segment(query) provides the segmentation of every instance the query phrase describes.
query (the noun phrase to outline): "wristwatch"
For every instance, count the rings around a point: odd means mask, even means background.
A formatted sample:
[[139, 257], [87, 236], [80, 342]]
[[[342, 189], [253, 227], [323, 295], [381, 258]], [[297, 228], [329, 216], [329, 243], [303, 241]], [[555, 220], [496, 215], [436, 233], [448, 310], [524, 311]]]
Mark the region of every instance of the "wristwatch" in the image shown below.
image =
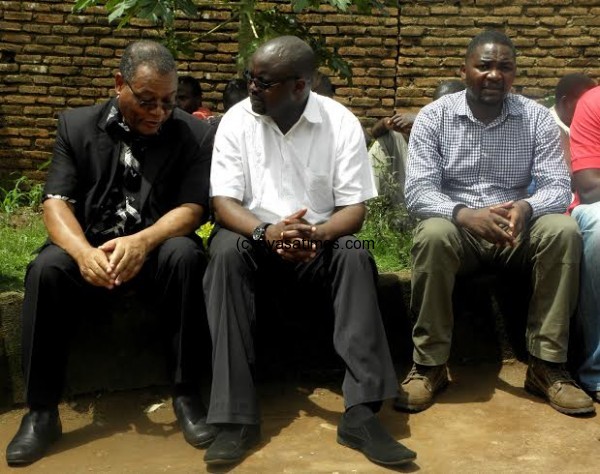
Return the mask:
[[269, 225], [272, 225], [269, 223], [264, 222], [260, 224], [253, 230], [252, 235], [252, 239], [255, 241], [261, 241], [265, 240], [266, 230]]

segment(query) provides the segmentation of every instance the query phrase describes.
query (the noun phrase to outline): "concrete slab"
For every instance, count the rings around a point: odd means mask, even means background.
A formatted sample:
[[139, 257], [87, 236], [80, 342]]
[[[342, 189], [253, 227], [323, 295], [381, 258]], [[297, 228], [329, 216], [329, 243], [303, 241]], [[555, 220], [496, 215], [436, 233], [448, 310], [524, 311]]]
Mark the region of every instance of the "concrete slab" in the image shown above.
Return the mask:
[[[600, 417], [576, 418], [562, 415], [523, 390], [525, 367], [521, 362], [457, 367], [451, 370], [453, 382], [432, 408], [415, 416], [394, 412], [388, 402], [382, 410], [382, 419], [395, 437], [418, 453], [417, 462], [397, 471], [438, 473], [563, 472], [591, 473], [599, 471]], [[46, 458], [32, 466], [19, 469], [19, 473], [160, 473], [206, 473], [202, 450], [195, 450], [185, 443], [175, 422], [166, 388], [79, 397], [60, 407], [65, 433]], [[336, 444], [336, 425], [342, 411], [343, 402], [339, 390], [338, 373], [261, 385], [264, 444], [238, 466], [213, 472], [257, 473], [376, 473], [390, 470], [368, 462], [361, 454]], [[14, 409], [0, 414], [0, 446], [5, 446], [16, 431], [24, 409]], [[166, 403], [151, 414], [143, 413], [148, 406], [162, 402]], [[0, 473], [8, 471], [3, 459], [0, 463]]]

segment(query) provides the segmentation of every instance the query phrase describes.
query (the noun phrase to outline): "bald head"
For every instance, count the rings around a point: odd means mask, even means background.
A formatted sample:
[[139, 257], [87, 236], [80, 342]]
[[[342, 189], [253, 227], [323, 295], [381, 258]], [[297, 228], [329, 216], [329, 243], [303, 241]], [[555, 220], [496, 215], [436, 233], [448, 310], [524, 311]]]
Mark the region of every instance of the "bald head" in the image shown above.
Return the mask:
[[288, 70], [290, 74], [303, 78], [309, 83], [315, 71], [315, 55], [312, 49], [306, 42], [295, 36], [281, 36], [268, 41], [258, 48], [253, 57], [260, 57], [264, 59], [269, 59], [276, 68]]

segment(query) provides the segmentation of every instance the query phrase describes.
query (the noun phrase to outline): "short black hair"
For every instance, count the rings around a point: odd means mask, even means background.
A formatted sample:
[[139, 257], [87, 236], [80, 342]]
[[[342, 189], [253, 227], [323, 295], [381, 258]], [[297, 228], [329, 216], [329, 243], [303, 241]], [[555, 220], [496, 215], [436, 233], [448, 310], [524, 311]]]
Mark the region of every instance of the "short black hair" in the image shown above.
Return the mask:
[[438, 85], [433, 94], [433, 99], [434, 101], [445, 95], [455, 93], [460, 91], [465, 90], [466, 86], [462, 81], [458, 80], [446, 80], [448, 81], [443, 81]]
[[470, 42], [466, 50], [465, 59], [467, 60], [478, 46], [485, 44], [491, 44], [489, 43], [504, 45], [510, 48], [514, 59], [516, 59], [516, 49], [513, 43], [505, 33], [497, 30], [489, 29], [490, 30], [485, 30], [474, 37]]
[[178, 84], [180, 85], [184, 84], [189, 86], [192, 97], [202, 99], [202, 91], [201, 86], [198, 80], [190, 75], [178, 76]]
[[176, 71], [176, 63], [170, 51], [164, 46], [154, 41], [148, 40], [141, 40], [129, 44], [125, 49], [118, 68], [126, 81], [132, 81], [135, 73], [140, 65], [147, 65], [162, 75]]
[[243, 79], [236, 78], [229, 81], [226, 86], [223, 92], [223, 105], [225, 111], [229, 110], [232, 106], [249, 96], [247, 85], [247, 81]]
[[555, 90], [555, 99], [557, 103], [562, 96], [569, 96], [577, 98], [583, 94], [586, 91], [596, 86], [596, 82], [588, 76], [582, 73], [573, 73], [563, 76], [559, 81]]

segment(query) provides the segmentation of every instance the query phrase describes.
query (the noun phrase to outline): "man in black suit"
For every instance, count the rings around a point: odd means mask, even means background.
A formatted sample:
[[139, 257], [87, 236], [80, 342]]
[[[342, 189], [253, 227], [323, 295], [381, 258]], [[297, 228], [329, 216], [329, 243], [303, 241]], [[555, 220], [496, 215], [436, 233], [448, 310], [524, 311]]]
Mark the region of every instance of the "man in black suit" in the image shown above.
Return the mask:
[[202, 282], [206, 261], [201, 242], [193, 233], [207, 216], [211, 146], [210, 126], [175, 108], [177, 88], [176, 64], [168, 50], [152, 40], [131, 43], [125, 50], [115, 80], [116, 98], [103, 104], [66, 111], [59, 120], [54, 154], [44, 193], [44, 221], [50, 238], [26, 272], [23, 314], [23, 363], [28, 411], [24, 417], [18, 432], [8, 446], [6, 456], [9, 465], [27, 464], [42, 458], [49, 446], [61, 436], [61, 425], [57, 407], [62, 393], [68, 350], [68, 330], [98, 302], [126, 289], [146, 290], [164, 310], [165, 326], [173, 327], [175, 353], [172, 361], [175, 375], [174, 408], [186, 440], [194, 446], [205, 446], [214, 439], [216, 429], [205, 424], [205, 410], [198, 394], [197, 331], [189, 330], [205, 317]]

